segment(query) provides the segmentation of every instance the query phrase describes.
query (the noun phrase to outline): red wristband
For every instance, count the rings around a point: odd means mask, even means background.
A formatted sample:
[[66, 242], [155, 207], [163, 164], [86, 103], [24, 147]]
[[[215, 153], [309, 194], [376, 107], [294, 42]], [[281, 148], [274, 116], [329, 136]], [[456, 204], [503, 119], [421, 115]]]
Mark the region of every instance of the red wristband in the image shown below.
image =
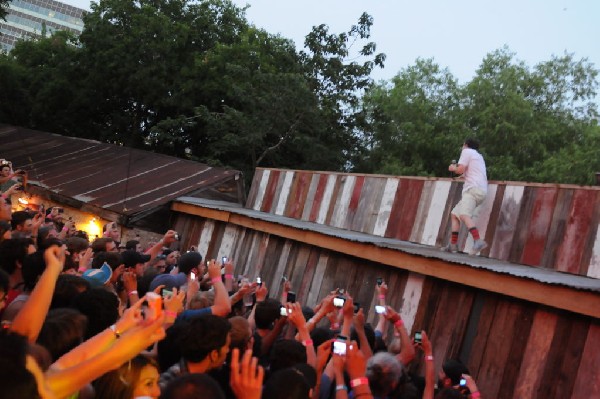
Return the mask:
[[362, 378], [357, 378], [350, 381], [350, 386], [353, 388], [357, 387], [361, 385], [368, 385], [369, 382], [368, 378], [364, 377], [360, 377]]
[[402, 320], [403, 319], [398, 319], [395, 323], [394, 321], [394, 326], [398, 328], [402, 327], [404, 324]]
[[385, 299], [385, 295], [381, 294], [377, 297], [380, 299]]
[[471, 394], [471, 398], [474, 399], [480, 398], [481, 395], [479, 391], [477, 391], [472, 393]]
[[426, 358], [426, 360], [431, 361], [435, 360], [434, 359], [432, 355], [427, 355]]
[[137, 290], [133, 290], [128, 292], [128, 296], [134, 295], [138, 295], [138, 291]]
[[306, 347], [307, 346], [312, 346], [313, 344], [313, 340], [311, 339], [303, 341], [302, 340], [302, 344]]
[[225, 274], [224, 277], [225, 275], [225, 279], [232, 279], [234, 278], [233, 274]]
[[211, 279], [211, 281], [213, 284], [218, 282], [222, 282], [222, 281], [221, 277], [215, 277]]
[[331, 324], [330, 328], [331, 330], [335, 330], [339, 329], [340, 326], [339, 323], [335, 323]]
[[177, 317], [177, 313], [173, 311], [171, 311], [165, 310], [164, 312], [166, 316], [170, 317], [175, 318]]

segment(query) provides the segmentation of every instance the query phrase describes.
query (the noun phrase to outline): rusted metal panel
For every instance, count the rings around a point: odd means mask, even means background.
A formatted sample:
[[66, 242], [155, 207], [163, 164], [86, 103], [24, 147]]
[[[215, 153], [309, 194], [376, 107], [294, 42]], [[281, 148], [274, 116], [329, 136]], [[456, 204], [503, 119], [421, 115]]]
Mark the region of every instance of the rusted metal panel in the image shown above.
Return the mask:
[[537, 188], [534, 203], [529, 218], [530, 221], [524, 243], [523, 250], [521, 256], [520, 263], [534, 266], [540, 264], [542, 258], [552, 219], [553, 210], [556, 204], [557, 190], [550, 188]]
[[[16, 168], [21, 168], [29, 171], [29, 183], [47, 191], [49, 196], [53, 193], [76, 200], [82, 206], [93, 207], [129, 216], [157, 209], [181, 195], [192, 195], [203, 190], [218, 190], [219, 186], [231, 180], [239, 178], [240, 172], [221, 168], [213, 168], [199, 163], [146, 151], [88, 140], [63, 136], [11, 126], [0, 125], [0, 140], [2, 144], [2, 157], [11, 160]], [[245, 193], [237, 192], [229, 195], [242, 201]]]
[[596, 323], [590, 326], [577, 373], [577, 377], [575, 381], [572, 393], [570, 397], [574, 399], [581, 398], [596, 398], [600, 397], [600, 356], [598, 355], [600, 352], [600, 326]]
[[594, 212], [597, 206], [597, 192], [579, 189], [574, 191], [571, 209], [565, 228], [564, 236], [558, 251], [555, 268], [560, 271], [563, 271], [575, 274], [580, 274], [582, 256], [583, 256], [587, 238], [593, 233], [591, 223], [593, 219]]

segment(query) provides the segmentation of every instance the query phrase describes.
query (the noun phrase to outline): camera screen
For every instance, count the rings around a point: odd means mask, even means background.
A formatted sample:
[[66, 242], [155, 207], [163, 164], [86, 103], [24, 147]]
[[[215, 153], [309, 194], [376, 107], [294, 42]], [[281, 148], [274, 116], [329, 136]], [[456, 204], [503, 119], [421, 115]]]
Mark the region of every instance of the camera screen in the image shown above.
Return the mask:
[[342, 298], [337, 297], [333, 299], [333, 305], [336, 307], [343, 307], [344, 305], [345, 300]]
[[280, 315], [283, 316], [288, 316], [288, 313], [286, 307], [282, 306], [281, 305], [280, 311]]
[[376, 305], [375, 307], [376, 313], [381, 314], [385, 314], [386, 312], [386, 308], [387, 307], [383, 306]]
[[337, 341], [337, 340], [333, 342], [333, 353], [335, 354], [342, 355], [346, 355], [346, 343], [341, 341]]
[[414, 341], [417, 343], [421, 343], [422, 341], [422, 336], [421, 332], [416, 332], [414, 337]]

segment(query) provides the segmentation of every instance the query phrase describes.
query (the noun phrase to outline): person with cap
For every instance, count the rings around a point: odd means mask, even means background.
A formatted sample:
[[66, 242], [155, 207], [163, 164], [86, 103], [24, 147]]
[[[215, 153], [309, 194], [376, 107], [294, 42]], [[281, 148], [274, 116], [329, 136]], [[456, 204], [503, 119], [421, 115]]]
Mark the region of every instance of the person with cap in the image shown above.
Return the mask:
[[134, 250], [127, 250], [123, 252], [122, 251], [121, 255], [126, 269], [133, 269], [137, 277], [140, 278], [144, 275], [145, 268], [146, 263], [150, 261], [151, 255], [146, 254], [142, 254]]
[[85, 271], [82, 275], [83, 278], [90, 283], [93, 288], [105, 287], [109, 285], [113, 274], [112, 270], [108, 263], [105, 262], [100, 268], [96, 269], [89, 269]]

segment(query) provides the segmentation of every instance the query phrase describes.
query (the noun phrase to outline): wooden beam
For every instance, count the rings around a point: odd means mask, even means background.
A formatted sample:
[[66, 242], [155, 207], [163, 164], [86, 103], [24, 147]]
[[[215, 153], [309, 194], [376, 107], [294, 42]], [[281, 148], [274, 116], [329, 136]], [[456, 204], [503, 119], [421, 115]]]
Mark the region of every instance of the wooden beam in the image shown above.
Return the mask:
[[409, 254], [398, 250], [380, 247], [373, 244], [353, 241], [309, 230], [300, 229], [225, 211], [204, 208], [200, 206], [178, 203], [174, 203], [172, 209], [181, 212], [233, 224], [322, 248], [429, 276], [496, 293], [578, 313], [584, 315], [600, 318], [600, 294], [558, 285], [551, 285], [531, 279], [505, 274], [431, 258]]

